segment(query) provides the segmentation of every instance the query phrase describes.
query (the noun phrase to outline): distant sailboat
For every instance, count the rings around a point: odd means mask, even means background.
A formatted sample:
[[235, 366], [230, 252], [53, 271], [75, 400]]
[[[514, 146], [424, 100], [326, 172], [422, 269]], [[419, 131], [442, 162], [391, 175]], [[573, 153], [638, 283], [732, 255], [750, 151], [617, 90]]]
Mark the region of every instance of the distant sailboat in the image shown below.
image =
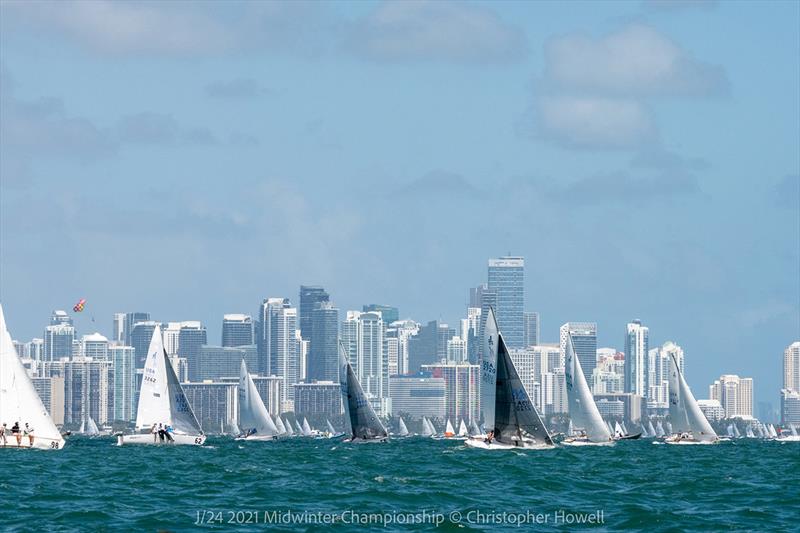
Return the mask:
[[87, 416], [82, 422], [79, 430], [79, 434], [90, 436], [100, 436], [100, 430], [91, 416]]
[[316, 431], [312, 429], [307, 419], [307, 418], [304, 417], [304, 419], [302, 427], [304, 436], [311, 437], [312, 437], [316, 436]]
[[669, 413], [677, 434], [665, 439], [668, 444], [711, 444], [718, 440], [717, 435], [702, 412], [680, 371], [674, 354], [670, 352], [669, 391]]
[[[206, 438], [178, 380], [173, 367], [164, 348], [160, 326], [157, 325], [154, 330], [148, 350], [140, 392], [137, 412], [136, 427], [139, 432], [131, 435], [118, 435], [118, 444], [154, 444], [165, 443], [187, 445], [202, 445]], [[153, 428], [159, 425], [173, 429], [163, 441], [158, 434], [153, 433]]]
[[734, 422], [733, 427], [734, 437], [737, 438], [741, 438], [741, 434], [736, 424]]
[[276, 415], [275, 418], [274, 422], [279, 435], [288, 435], [288, 433], [286, 427], [283, 422], [283, 421], [279, 415]]
[[628, 434], [628, 430], [627, 429], [624, 421], [621, 422], [621, 427], [624, 434]]
[[[784, 442], [800, 442], [800, 437], [793, 424], [788, 425], [789, 430], [789, 434], [782, 434], [777, 440]], [[782, 433], [786, 433], [785, 431]]]
[[553, 447], [553, 442], [520, 379], [498, 327], [493, 309], [490, 306], [486, 322], [482, 361], [481, 389], [483, 418], [488, 434], [486, 439], [474, 438], [465, 441], [468, 446], [486, 449], [547, 448]]
[[653, 425], [651, 420], [648, 420], [648, 434], [650, 434], [652, 436], [658, 436], [657, 432]]
[[649, 438], [654, 437], [654, 435], [650, 435], [647, 431], [647, 430], [644, 424], [641, 424], [641, 437], [644, 438]]
[[464, 438], [469, 436], [468, 428], [467, 427], [463, 419], [460, 421], [459, 430], [457, 436], [460, 437]]
[[665, 435], [665, 433], [661, 420], [658, 420], [655, 429], [656, 430], [655, 435], [658, 438], [663, 438]]
[[[7, 423], [5, 447], [47, 449], [62, 449], [65, 443], [64, 439], [45, 408], [17, 354], [5, 321], [2, 305], [0, 305], [0, 423]], [[19, 423], [21, 439], [19, 443], [10, 430], [14, 423]], [[33, 431], [33, 436], [22, 435], [26, 422]]]
[[455, 431], [449, 419], [446, 422], [446, 426], [444, 434], [444, 437], [449, 438], [455, 437]]
[[481, 435], [482, 433], [480, 429], [474, 420], [471, 420], [470, 425], [469, 436], [471, 437], [475, 437]]
[[614, 432], [614, 428], [611, 424], [610, 421], [606, 421], [606, 425], [608, 429], [610, 434], [613, 434]]
[[284, 422], [284, 426], [286, 430], [287, 435], [291, 437], [295, 435], [295, 432], [289, 419], [287, 417]]
[[750, 424], [746, 429], [746, 437], [749, 438], [755, 438], [755, 433], [754, 435], [752, 427]]
[[351, 442], [386, 442], [389, 438], [388, 432], [377, 416], [362, 388], [348, 360], [342, 342], [339, 347], [340, 353], [340, 383], [346, 415], [350, 422], [351, 436], [347, 441]]
[[339, 432], [338, 433], [329, 420], [326, 419], [326, 422], [328, 434], [327, 437], [330, 438], [340, 437], [344, 435], [343, 433]]
[[422, 425], [421, 436], [426, 437], [432, 437], [435, 432], [427, 418], [423, 416], [422, 421]]
[[299, 421], [299, 420], [295, 419], [294, 426], [295, 431], [298, 436], [307, 436], [303, 430], [302, 426]]
[[578, 428], [583, 430], [584, 436], [568, 438], [562, 442], [566, 445], [610, 445], [614, 442], [611, 436], [614, 430], [609, 431], [610, 424], [606, 425], [603, 421], [583, 373], [580, 362], [575, 353], [571, 335], [567, 335], [565, 357], [565, 377], [568, 403], [570, 416]]
[[409, 432], [407, 427], [402, 418], [401, 416], [399, 419], [399, 427], [398, 436], [401, 437], [405, 437], [409, 435]]
[[664, 425], [665, 427], [665, 435], [671, 435], [673, 434], [673, 430], [672, 425], [669, 421], [666, 421]]
[[279, 430], [272, 420], [256, 387], [254, 382], [247, 369], [246, 361], [242, 359], [240, 367], [240, 378], [238, 390], [239, 400], [239, 423], [242, 434], [236, 440], [248, 440], [269, 441], [276, 440]]
[[615, 422], [614, 431], [614, 437], [616, 438], [620, 438], [624, 436], [625, 435], [619, 423], [620, 422]]

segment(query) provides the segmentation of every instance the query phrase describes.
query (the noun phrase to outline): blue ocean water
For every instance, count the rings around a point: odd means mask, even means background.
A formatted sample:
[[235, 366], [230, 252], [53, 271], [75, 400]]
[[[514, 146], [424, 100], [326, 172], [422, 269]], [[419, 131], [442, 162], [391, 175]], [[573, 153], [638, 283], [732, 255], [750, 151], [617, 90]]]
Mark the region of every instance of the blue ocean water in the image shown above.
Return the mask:
[[338, 531], [362, 530], [368, 527], [390, 531], [410, 528], [455, 531], [510, 530], [613, 530], [800, 531], [800, 443], [763, 442], [744, 439], [711, 446], [670, 446], [643, 440], [621, 442], [611, 448], [560, 448], [544, 451], [486, 451], [467, 448], [460, 442], [413, 438], [382, 444], [351, 445], [335, 440], [289, 439], [270, 443], [238, 442], [228, 438], [210, 438], [205, 447], [137, 446], [116, 447], [113, 438], [71, 437], [64, 451], [0, 450], [3, 467], [0, 477], [0, 528], [7, 530], [56, 531], [204, 531], [269, 529], [323, 531], [333, 523]]

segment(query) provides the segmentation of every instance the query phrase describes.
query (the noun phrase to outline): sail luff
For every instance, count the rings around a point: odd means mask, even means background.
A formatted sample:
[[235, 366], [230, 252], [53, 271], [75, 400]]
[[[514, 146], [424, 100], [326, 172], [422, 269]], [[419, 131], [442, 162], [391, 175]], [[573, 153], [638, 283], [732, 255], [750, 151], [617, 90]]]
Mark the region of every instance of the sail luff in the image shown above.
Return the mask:
[[698, 404], [677, 366], [674, 353], [670, 353], [673, 363], [673, 367], [677, 371], [681, 396], [686, 413], [686, 418], [689, 425], [689, 429], [692, 433], [695, 440], [702, 441], [712, 441], [717, 439], [717, 435], [700, 409]]

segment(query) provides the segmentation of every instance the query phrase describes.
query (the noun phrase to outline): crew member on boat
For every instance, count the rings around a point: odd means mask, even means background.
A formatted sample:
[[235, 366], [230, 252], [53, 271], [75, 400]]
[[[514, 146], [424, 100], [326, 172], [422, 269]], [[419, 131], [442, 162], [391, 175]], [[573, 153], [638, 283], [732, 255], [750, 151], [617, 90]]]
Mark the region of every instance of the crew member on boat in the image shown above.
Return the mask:
[[0, 440], [2, 440], [2, 445], [6, 447], [6, 437], [5, 433], [6, 433], [7, 424], [5, 423], [4, 422], [0, 428]]
[[24, 434], [28, 436], [30, 446], [32, 447], [34, 443], [34, 433], [33, 435], [34, 430], [32, 426], [31, 428], [28, 423], [25, 423]]
[[11, 429], [11, 433], [15, 436], [17, 442], [17, 446], [21, 446], [21, 438], [22, 436], [20, 430], [19, 422], [17, 420], [13, 425]]

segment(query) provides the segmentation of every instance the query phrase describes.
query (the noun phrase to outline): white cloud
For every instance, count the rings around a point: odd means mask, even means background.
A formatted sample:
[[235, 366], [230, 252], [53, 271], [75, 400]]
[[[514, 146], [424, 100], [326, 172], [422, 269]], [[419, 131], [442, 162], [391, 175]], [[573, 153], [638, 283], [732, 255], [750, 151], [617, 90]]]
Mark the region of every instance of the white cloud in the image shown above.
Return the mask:
[[354, 53], [371, 60], [396, 62], [415, 61], [450, 61], [464, 63], [503, 63], [519, 59], [528, 52], [524, 34], [520, 29], [505, 22], [494, 12], [475, 5], [445, 1], [415, 0], [398, 2], [388, 1], [381, 4], [372, 12], [354, 25], [347, 44]]
[[655, 95], [704, 95], [717, 94], [726, 90], [728, 81], [722, 68], [698, 61], [673, 41], [649, 26], [634, 24], [614, 33], [597, 38], [581, 34], [575, 34], [558, 37], [548, 42], [545, 49], [546, 61], [546, 78], [551, 83], [571, 90], [588, 91], [609, 95], [650, 96]]
[[562, 96], [564, 97], [545, 97], [538, 102], [538, 133], [567, 146], [579, 148], [622, 148], [651, 143], [657, 139], [658, 135], [657, 129], [647, 108], [637, 101], [618, 99]]
[[6, 17], [43, 29], [49, 33], [61, 33], [95, 51], [105, 53], [125, 53], [142, 52], [180, 54], [217, 51], [231, 46], [236, 36], [233, 32], [215, 21], [208, 15], [183, 3], [138, 3], [114, 2], [107, 0], [78, 0], [66, 1], [13, 2], [4, 5]]

